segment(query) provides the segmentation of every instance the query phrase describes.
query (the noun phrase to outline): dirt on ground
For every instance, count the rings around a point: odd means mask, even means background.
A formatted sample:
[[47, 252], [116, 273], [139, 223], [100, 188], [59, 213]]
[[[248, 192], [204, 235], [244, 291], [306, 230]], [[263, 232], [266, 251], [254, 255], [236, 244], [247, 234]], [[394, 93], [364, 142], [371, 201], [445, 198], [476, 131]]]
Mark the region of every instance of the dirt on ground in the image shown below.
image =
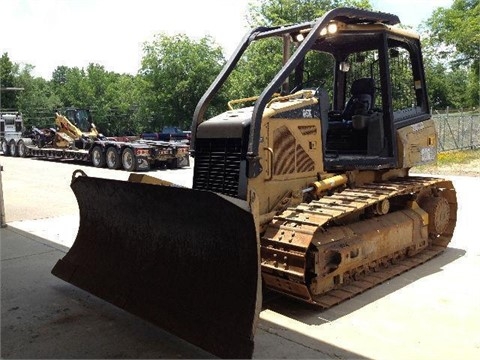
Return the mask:
[[456, 163], [445, 165], [446, 164], [438, 165], [428, 165], [417, 167], [411, 169], [410, 173], [420, 173], [436, 175], [444, 175], [461, 176], [465, 176], [480, 177], [480, 158], [466, 163]]

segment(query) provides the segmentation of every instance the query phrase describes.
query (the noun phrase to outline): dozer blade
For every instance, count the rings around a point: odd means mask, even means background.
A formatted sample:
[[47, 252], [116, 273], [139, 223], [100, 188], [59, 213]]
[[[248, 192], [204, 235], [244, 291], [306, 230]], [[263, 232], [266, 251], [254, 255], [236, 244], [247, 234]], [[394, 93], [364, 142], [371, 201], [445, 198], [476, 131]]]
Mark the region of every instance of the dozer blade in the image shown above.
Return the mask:
[[74, 175], [71, 185], [78, 202], [80, 214], [80, 226], [75, 242], [66, 255], [53, 267], [52, 274], [125, 310], [155, 324], [219, 357], [228, 358], [248, 358], [252, 356], [254, 330], [261, 305], [259, 249], [253, 217], [249, 211], [215, 193], [184, 188], [119, 181]]

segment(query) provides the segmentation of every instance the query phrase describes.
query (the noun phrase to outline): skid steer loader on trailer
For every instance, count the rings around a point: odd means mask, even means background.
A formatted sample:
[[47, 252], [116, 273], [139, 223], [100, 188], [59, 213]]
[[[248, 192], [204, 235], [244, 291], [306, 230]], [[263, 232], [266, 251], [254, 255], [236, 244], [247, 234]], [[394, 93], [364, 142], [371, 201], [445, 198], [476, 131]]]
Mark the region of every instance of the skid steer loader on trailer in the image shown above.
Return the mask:
[[[325, 308], [329, 308], [430, 259], [443, 251], [452, 237], [456, 221], [456, 192], [450, 180], [408, 175], [411, 167], [436, 160], [436, 132], [429, 110], [419, 36], [394, 26], [400, 22], [396, 15], [349, 8], [338, 8], [311, 22], [286, 26], [257, 28], [247, 34], [221, 72], [200, 100], [193, 115], [191, 149], [195, 159], [192, 190], [135, 174], [128, 182], [94, 178], [79, 172], [74, 173], [71, 186], [77, 198], [80, 211], [80, 228], [74, 245], [52, 270], [55, 275], [126, 310], [158, 325], [219, 357], [252, 357], [254, 334], [262, 302], [262, 290], [268, 289]], [[271, 52], [270, 61], [280, 60], [275, 72], [260, 89], [260, 95], [231, 101], [227, 111], [207, 118], [209, 105], [230, 76], [241, 72], [246, 60], [259, 59], [249, 50], [266, 42]]]

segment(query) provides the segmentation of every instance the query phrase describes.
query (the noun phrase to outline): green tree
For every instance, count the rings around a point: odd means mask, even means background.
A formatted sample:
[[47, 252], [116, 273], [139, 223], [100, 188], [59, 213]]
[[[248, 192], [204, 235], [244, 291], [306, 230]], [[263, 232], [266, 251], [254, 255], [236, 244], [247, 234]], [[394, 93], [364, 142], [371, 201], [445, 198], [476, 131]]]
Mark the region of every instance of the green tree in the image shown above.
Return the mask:
[[[105, 125], [101, 127], [98, 123], [100, 129], [104, 127], [113, 135], [134, 135], [141, 132], [142, 125], [139, 120], [138, 113], [138, 106], [140, 95], [138, 83], [140, 77], [125, 74], [109, 73], [107, 76], [107, 83], [103, 93], [103, 110]], [[99, 109], [99, 103], [96, 108]]]
[[44, 127], [45, 126], [51, 126], [53, 122], [53, 109], [57, 106], [60, 101], [58, 96], [56, 96], [49, 83], [42, 78], [32, 76], [34, 66], [29, 64], [21, 65], [12, 63], [8, 57], [8, 54], [5, 53], [0, 60], [1, 64], [1, 77], [2, 87], [14, 87], [23, 89], [20, 91], [2, 92], [2, 108], [14, 109], [23, 113], [25, 124], [28, 128], [32, 126]]
[[67, 80], [67, 74], [69, 70], [70, 69], [66, 66], [59, 66], [53, 71], [52, 76], [52, 85], [57, 86], [64, 85]]
[[260, 0], [249, 5], [248, 21], [251, 27], [279, 25], [284, 25], [307, 21], [311, 21], [323, 15], [328, 11], [338, 7], [353, 7], [367, 9], [372, 8], [369, 0]]
[[[18, 66], [11, 62], [8, 53], [4, 53], [0, 59], [0, 88], [15, 87], [15, 74], [18, 68]], [[0, 98], [1, 107], [5, 109], [18, 109], [17, 103], [17, 99], [18, 93], [15, 91], [0, 91], [1, 100]]]
[[102, 65], [90, 63], [86, 69], [70, 68], [63, 66], [57, 67], [53, 73], [51, 82], [55, 92], [59, 96], [62, 107], [68, 107], [87, 108], [91, 110], [94, 122], [99, 130], [106, 135], [121, 135], [138, 132], [141, 126], [136, 120], [137, 117], [135, 113], [139, 94], [137, 82], [137, 77], [106, 71]]
[[[479, 54], [480, 34], [480, 0], [455, 0], [450, 8], [446, 8], [440, 7], [435, 10], [427, 23], [431, 30], [431, 34], [432, 38], [437, 45], [449, 45], [454, 47], [455, 55], [454, 62], [463, 64], [470, 65], [476, 61], [478, 65]], [[449, 49], [444, 47], [447, 52], [438, 52], [445, 57], [452, 57]]]
[[25, 90], [19, 93], [17, 102], [18, 108], [23, 114], [25, 124], [28, 128], [32, 126], [41, 127], [46, 127], [51, 126], [54, 122], [54, 109], [59, 106], [60, 100], [58, 96], [54, 92], [49, 82], [40, 77], [35, 77], [31, 74], [34, 69], [32, 65], [26, 65], [17, 72], [16, 77], [16, 83]]
[[465, 93], [462, 97], [461, 103], [465, 106], [478, 106], [480, 91], [479, 85], [480, 57], [480, 0], [455, 0], [450, 8], [445, 8], [441, 7], [436, 10], [427, 22], [426, 26], [430, 29], [432, 45], [436, 50], [436, 57], [442, 61], [446, 61], [452, 73], [452, 79], [461, 71], [463, 82], [460, 91]]
[[91, 106], [88, 85], [86, 79], [86, 74], [84, 70], [77, 67], [70, 68], [62, 66], [54, 70], [52, 78], [52, 82], [55, 92], [60, 98], [62, 106], [87, 107]]
[[196, 105], [208, 87], [220, 71], [225, 61], [220, 47], [208, 36], [195, 41], [182, 34], [176, 35], [171, 37], [164, 34], [157, 34], [152, 42], [145, 42], [141, 70], [140, 69], [142, 95], [140, 115], [144, 118], [146, 130], [159, 131], [166, 125], [175, 125], [184, 129], [189, 128]]
[[[259, 95], [270, 81], [283, 65], [283, 43], [281, 39], [269, 39], [250, 46], [243, 58], [237, 71], [233, 73], [228, 84], [228, 93], [230, 98], [244, 98]], [[322, 16], [328, 11], [342, 6], [371, 9], [370, 1], [366, 0], [355, 0], [345, 1], [333, 0], [329, 1], [321, 0], [262, 0], [249, 5], [248, 24], [253, 28], [264, 26], [276, 26], [311, 21]], [[305, 62], [305, 69], [310, 69], [305, 80], [312, 79], [328, 79], [329, 84], [334, 82], [332, 73], [333, 59], [326, 55], [322, 56], [316, 55], [307, 55]], [[313, 83], [308, 85], [316, 87], [325, 84]], [[296, 49], [291, 45], [291, 53]]]
[[425, 68], [427, 85], [427, 89], [429, 94], [430, 106], [435, 109], [443, 109], [452, 104], [449, 99], [449, 87], [446, 78], [446, 73], [447, 71], [444, 65], [440, 63], [433, 64], [429, 63], [425, 63]]

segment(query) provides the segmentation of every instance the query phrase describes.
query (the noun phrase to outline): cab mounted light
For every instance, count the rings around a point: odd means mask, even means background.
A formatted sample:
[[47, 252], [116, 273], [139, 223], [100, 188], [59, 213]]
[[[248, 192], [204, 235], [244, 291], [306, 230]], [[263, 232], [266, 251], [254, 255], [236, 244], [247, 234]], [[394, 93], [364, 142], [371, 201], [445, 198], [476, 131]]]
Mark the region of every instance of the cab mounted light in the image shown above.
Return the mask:
[[336, 22], [331, 22], [325, 27], [321, 29], [320, 34], [322, 36], [329, 34], [335, 34], [338, 30], [338, 26]]
[[298, 33], [298, 34], [293, 35], [293, 40], [296, 42], [302, 42], [304, 39], [305, 38], [303, 34], [302, 33]]
[[337, 23], [334, 22], [330, 23], [327, 27], [327, 31], [329, 34], [333, 34], [337, 32], [338, 28]]

